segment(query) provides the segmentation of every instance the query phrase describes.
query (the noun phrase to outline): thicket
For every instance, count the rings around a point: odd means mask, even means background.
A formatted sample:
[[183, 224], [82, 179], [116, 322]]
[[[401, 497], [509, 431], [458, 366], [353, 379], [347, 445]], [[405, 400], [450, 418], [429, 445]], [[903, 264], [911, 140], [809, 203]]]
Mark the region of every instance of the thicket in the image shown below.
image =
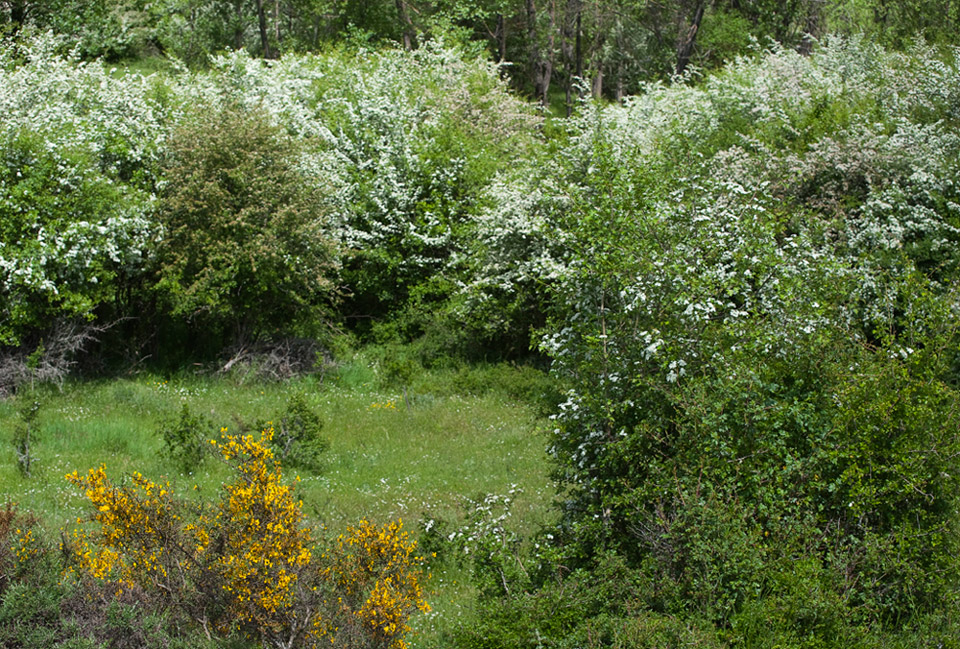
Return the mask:
[[[958, 635], [957, 505], [960, 224], [960, 80], [957, 57], [921, 43], [898, 53], [859, 38], [824, 40], [809, 57], [779, 46], [739, 59], [697, 82], [649, 83], [616, 105], [584, 101], [570, 120], [546, 122], [508, 92], [497, 68], [433, 41], [412, 52], [341, 50], [264, 62], [239, 52], [212, 58], [209, 71], [145, 77], [59, 56], [50, 38], [6, 47], [0, 58], [0, 134], [10, 163], [0, 173], [0, 339], [17, 359], [42, 364], [52, 320], [110, 324], [133, 358], [170, 356], [187, 340], [189, 355], [319, 332], [338, 324], [377, 344], [379, 369], [388, 380], [411, 386], [422, 366], [456, 365], [449, 356], [518, 355], [533, 332], [566, 394], [556, 408], [550, 449], [561, 489], [562, 523], [534, 540], [487, 537], [475, 554], [479, 617], [455, 638], [461, 646], [722, 646], [949, 645]], [[228, 602], [181, 605], [203, 627], [232, 612], [240, 624], [303, 639], [302, 618], [281, 602], [264, 617]], [[138, 479], [128, 495], [139, 508], [161, 487]], [[315, 431], [314, 423], [294, 414], [290, 430]], [[292, 553], [281, 561], [291, 575], [303, 568]], [[75, 478], [96, 492], [102, 475]], [[417, 341], [398, 353], [396, 340]]]
[[168, 160], [161, 173], [166, 180], [161, 196], [157, 220], [163, 234], [154, 251], [157, 279], [155, 288], [164, 304], [161, 312], [188, 319], [194, 332], [214, 333], [214, 340], [254, 341], [286, 332], [306, 331], [329, 319], [338, 257], [324, 210], [320, 179], [303, 173], [297, 166], [299, 153], [294, 141], [261, 109], [227, 105], [222, 107], [199, 105], [180, 122], [167, 143]]
[[[563, 522], [543, 549], [528, 557], [517, 548], [492, 548], [477, 567], [490, 583], [481, 623], [460, 635], [463, 646], [658, 646], [688, 643], [757, 646], [817, 646], [950, 643], [956, 639], [958, 414], [958, 210], [957, 63], [921, 46], [902, 55], [856, 40], [834, 40], [809, 58], [782, 49], [735, 62], [697, 87], [653, 85], [621, 106], [584, 106], [556, 163], [530, 175], [559, 190], [517, 215], [517, 201], [506, 200], [490, 213], [533, 229], [528, 258], [561, 243], [563, 252], [528, 278], [550, 287], [551, 318], [541, 344], [571, 388], [556, 415], [551, 451], [563, 491]], [[532, 181], [521, 179], [503, 196], [528, 196]], [[612, 593], [596, 577], [610, 572], [619, 585]]]
[[[104, 339], [107, 361], [136, 362], [146, 357], [171, 364], [272, 343], [274, 352], [290, 337], [330, 338], [342, 325], [381, 340], [415, 339], [442, 320], [436, 317], [459, 291], [465, 260], [488, 184], [533, 145], [534, 111], [509, 94], [495, 67], [438, 43], [412, 53], [339, 51], [266, 63], [238, 52], [211, 60], [210, 71], [172, 76], [116, 73], [99, 61], [87, 63], [58, 53], [58, 40], [48, 36], [3, 45], [0, 133], [7, 162], [0, 173], [0, 339], [6, 351], [2, 384], [10, 387], [27, 377], [21, 362], [43, 343], [46, 350], [75, 349], [54, 334], [82, 329], [81, 344]], [[439, 352], [472, 344], [477, 322], [464, 329], [450, 317], [437, 335]], [[60, 375], [73, 359], [63, 355], [45, 360], [58, 362]]]

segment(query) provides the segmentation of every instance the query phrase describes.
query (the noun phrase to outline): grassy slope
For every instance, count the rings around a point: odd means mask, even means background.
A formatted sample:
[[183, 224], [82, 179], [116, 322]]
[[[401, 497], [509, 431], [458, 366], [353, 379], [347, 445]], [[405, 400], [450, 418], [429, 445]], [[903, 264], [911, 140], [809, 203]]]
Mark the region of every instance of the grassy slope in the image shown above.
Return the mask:
[[[161, 421], [178, 415], [182, 402], [233, 432], [251, 428], [256, 420], [270, 420], [282, 412], [290, 392], [301, 391], [324, 420], [324, 433], [331, 443], [325, 472], [315, 475], [301, 472], [300, 490], [306, 514], [334, 534], [362, 518], [380, 521], [403, 517], [406, 529], [417, 535], [421, 521], [436, 517], [456, 525], [470, 506], [468, 499], [516, 490], [510, 525], [517, 531], [530, 531], [549, 516], [548, 505], [553, 493], [544, 452], [543, 422], [531, 407], [493, 392], [480, 396], [440, 396], [379, 390], [373, 372], [356, 366], [352, 371], [324, 381], [312, 377], [285, 384], [238, 385], [229, 381], [194, 377], [166, 380], [151, 376], [67, 385], [62, 392], [41, 392], [32, 478], [20, 477], [8, 436], [18, 417], [14, 401], [0, 402], [0, 430], [6, 431], [1, 449], [0, 492], [23, 509], [35, 512], [53, 532], [85, 513], [84, 498], [62, 479], [65, 473], [105, 464], [109, 475], [115, 479], [136, 470], [150, 477], [166, 476], [180, 494], [213, 498], [228, 473], [214, 461], [206, 461], [194, 475], [183, 475], [162, 456], [163, 443], [156, 431]], [[414, 622], [420, 633], [411, 638], [411, 646], [440, 646], [445, 632], [465, 614], [473, 591], [465, 565], [447, 561], [430, 567], [433, 575], [428, 587], [433, 612]]]

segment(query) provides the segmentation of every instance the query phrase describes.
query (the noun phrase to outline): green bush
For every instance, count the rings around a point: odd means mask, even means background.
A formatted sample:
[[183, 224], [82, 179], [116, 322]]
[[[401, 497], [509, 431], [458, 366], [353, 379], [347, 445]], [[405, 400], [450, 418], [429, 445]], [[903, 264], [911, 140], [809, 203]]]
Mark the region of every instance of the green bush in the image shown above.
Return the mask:
[[456, 633], [457, 647], [515, 649], [534, 646], [573, 649], [589, 647], [655, 648], [692, 646], [705, 649], [725, 646], [720, 630], [707, 621], [691, 615], [675, 616], [652, 612], [645, 606], [651, 584], [642, 572], [631, 568], [614, 552], [598, 555], [595, 562], [571, 572], [544, 554], [538, 557], [525, 557], [523, 562], [504, 572], [504, 563], [482, 560], [476, 565], [481, 583], [487, 578], [491, 587], [479, 603], [479, 619], [462, 626]]
[[329, 447], [329, 441], [322, 436], [323, 423], [319, 415], [307, 402], [303, 393], [294, 393], [288, 400], [284, 412], [273, 421], [274, 435], [271, 444], [278, 458], [284, 466], [318, 472], [323, 468], [323, 455]]
[[0, 513], [0, 646], [8, 649], [212, 649], [213, 644], [193, 629], [185, 628], [175, 614], [165, 613], [155, 600], [134, 585], [120, 589], [103, 587], [86, 577], [75, 575], [64, 562], [65, 552], [55, 552], [38, 520], [17, 510], [9, 504]]
[[199, 108], [185, 119], [169, 143], [169, 159], [163, 173], [172, 180], [162, 194], [160, 218], [165, 234], [157, 249], [158, 281], [157, 288], [172, 316], [189, 320], [195, 332], [211, 331], [222, 340], [241, 343], [320, 326], [333, 301], [336, 255], [325, 222], [322, 196], [316, 179], [305, 177], [297, 168], [298, 147], [262, 109], [230, 105]]
[[184, 401], [178, 418], [168, 420], [160, 426], [158, 433], [164, 442], [164, 454], [170, 460], [184, 473], [189, 474], [196, 470], [202, 463], [209, 453], [209, 440], [217, 438], [220, 434], [211, 421], [202, 414], [194, 414], [188, 404]]
[[0, 646], [16, 649], [40, 646], [52, 646], [56, 633], [60, 612], [59, 607], [65, 591], [59, 582], [55, 557], [47, 545], [38, 521], [33, 517], [19, 512], [8, 502], [0, 512]]
[[[473, 240], [475, 221], [496, 174], [533, 150], [535, 117], [529, 106], [510, 94], [496, 67], [438, 42], [428, 42], [414, 52], [389, 51], [334, 54], [316, 63], [323, 74], [316, 79], [313, 102], [330, 146], [318, 158], [318, 164], [332, 176], [335, 189], [328, 198], [341, 226], [340, 236], [346, 248], [343, 277], [349, 289], [344, 308], [355, 330], [368, 336], [375, 322], [389, 323], [401, 341], [412, 341], [425, 334], [458, 291], [465, 264], [463, 253]], [[447, 333], [463, 327], [459, 320]]]
[[35, 457], [33, 447], [37, 438], [36, 420], [40, 409], [40, 402], [32, 398], [28, 403], [22, 404], [18, 411], [19, 418], [14, 426], [12, 440], [17, 466], [21, 474], [25, 477], [31, 477], [31, 467]]
[[[572, 124], [562, 155], [538, 171], [542, 196], [505, 186], [489, 238], [506, 241], [510, 232], [530, 233], [517, 250], [545, 257], [519, 275], [503, 264], [498, 275], [517, 294], [531, 279], [548, 288], [551, 314], [541, 346], [569, 390], [557, 409], [550, 449], [557, 463], [563, 521], [553, 533], [551, 566], [595, 574], [599, 556], [613, 552], [644, 586], [631, 602], [637, 612], [703, 622], [733, 646], [838, 646], [868, 636], [877, 643], [892, 642], [915, 619], [951, 619], [960, 577], [957, 521], [960, 394], [957, 390], [958, 328], [957, 226], [954, 194], [957, 141], [943, 97], [956, 91], [955, 60], [941, 62], [927, 49], [900, 58], [857, 40], [831, 43], [809, 59], [779, 49], [753, 60], [740, 60], [696, 86], [655, 87], [620, 106], [586, 105]], [[518, 588], [534, 602], [562, 588], [547, 580], [511, 583], [509, 570], [490, 569], [491, 576], [509, 578], [487, 615], [504, 625], [504, 639], [539, 628], [545, 644], [561, 644], [572, 632], [571, 620], [549, 627], [530, 615], [514, 625], [505, 613], [513, 605], [523, 610]], [[584, 607], [585, 617], [617, 617], [620, 612]], [[558, 579], [574, 598], [576, 578]]]
[[[272, 427], [274, 433], [270, 445], [277, 458], [286, 467], [299, 468], [319, 473], [323, 467], [323, 455], [329, 446], [329, 441], [322, 436], [323, 423], [318, 413], [308, 404], [303, 393], [294, 393], [288, 400], [284, 411], [270, 420], [257, 420], [252, 427], [260, 432]], [[164, 442], [163, 454], [185, 474], [193, 473], [210, 454], [210, 441], [219, 437], [226, 427], [218, 427], [207, 417], [201, 414], [195, 414], [188, 403], [183, 402], [179, 416], [161, 424], [158, 433]], [[247, 427], [241, 421], [240, 428], [243, 433]]]

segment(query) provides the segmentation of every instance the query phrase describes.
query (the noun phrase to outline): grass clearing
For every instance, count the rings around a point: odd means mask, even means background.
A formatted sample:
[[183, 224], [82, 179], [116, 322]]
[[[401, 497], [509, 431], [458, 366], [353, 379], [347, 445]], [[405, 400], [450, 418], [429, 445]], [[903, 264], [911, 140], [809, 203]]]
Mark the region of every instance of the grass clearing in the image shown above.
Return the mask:
[[[210, 457], [192, 474], [181, 473], [174, 462], [164, 456], [164, 443], [158, 432], [161, 422], [177, 417], [184, 402], [211, 421], [211, 439], [225, 426], [230, 433], [255, 432], [257, 421], [271, 421], [282, 413], [291, 394], [300, 393], [324, 421], [323, 435], [330, 441], [322, 473], [300, 472], [299, 492], [307, 516], [334, 535], [362, 519], [381, 522], [402, 517], [405, 529], [417, 537], [423, 522], [437, 517], [456, 527], [476, 501], [487, 495], [513, 492], [509, 528], [520, 533], [530, 533], [553, 516], [548, 506], [554, 494], [546, 454], [545, 422], [534, 406], [507, 396], [495, 386], [466, 395], [450, 393], [448, 378], [463, 379], [463, 371], [420, 377], [414, 389], [382, 389], [373, 370], [348, 365], [338, 377], [325, 380], [309, 377], [281, 384], [238, 384], [227, 379], [187, 376], [166, 379], [148, 375], [115, 380], [68, 383], [63, 390], [40, 389], [34, 397], [41, 405], [31, 440], [32, 476], [26, 479], [18, 470], [10, 434], [19, 419], [19, 410], [27, 396], [0, 402], [0, 428], [4, 433], [0, 482], [4, 498], [39, 516], [54, 535], [86, 513], [86, 500], [63, 477], [68, 473], [105, 465], [109, 476], [118, 481], [136, 470], [153, 479], [167, 478], [181, 496], [213, 499], [228, 476], [227, 468]], [[433, 612], [413, 620], [418, 633], [409, 638], [412, 647], [438, 647], [449, 630], [469, 613], [473, 590], [467, 563], [435, 560], [427, 587]]]

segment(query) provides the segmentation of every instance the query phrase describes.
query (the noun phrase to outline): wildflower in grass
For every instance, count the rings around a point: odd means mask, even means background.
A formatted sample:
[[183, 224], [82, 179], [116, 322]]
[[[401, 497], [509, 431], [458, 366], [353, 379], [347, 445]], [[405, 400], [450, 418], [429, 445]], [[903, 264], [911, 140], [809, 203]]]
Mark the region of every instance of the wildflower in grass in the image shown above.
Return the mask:
[[13, 548], [18, 562], [23, 563], [27, 562], [35, 558], [40, 552], [37, 539], [34, 535], [34, 530], [27, 528], [27, 529], [15, 528], [16, 544]]

